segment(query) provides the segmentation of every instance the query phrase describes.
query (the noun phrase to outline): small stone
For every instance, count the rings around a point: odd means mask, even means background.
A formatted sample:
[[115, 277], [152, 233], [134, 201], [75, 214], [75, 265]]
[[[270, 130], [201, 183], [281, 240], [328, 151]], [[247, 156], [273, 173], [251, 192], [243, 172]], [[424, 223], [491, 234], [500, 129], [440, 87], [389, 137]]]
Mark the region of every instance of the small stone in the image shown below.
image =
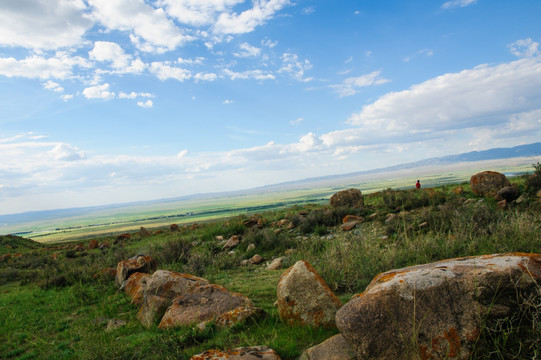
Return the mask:
[[249, 261], [251, 264], [256, 265], [262, 263], [264, 260], [264, 258], [258, 254], [257, 254], [253, 256]]
[[246, 250], [248, 252], [253, 251], [251, 250], [255, 250], [256, 247], [255, 244], [251, 243], [252, 244], [249, 244]]
[[106, 332], [110, 332], [120, 328], [127, 325], [127, 321], [126, 320], [116, 319], [110, 319], [108, 323], [106, 328]]

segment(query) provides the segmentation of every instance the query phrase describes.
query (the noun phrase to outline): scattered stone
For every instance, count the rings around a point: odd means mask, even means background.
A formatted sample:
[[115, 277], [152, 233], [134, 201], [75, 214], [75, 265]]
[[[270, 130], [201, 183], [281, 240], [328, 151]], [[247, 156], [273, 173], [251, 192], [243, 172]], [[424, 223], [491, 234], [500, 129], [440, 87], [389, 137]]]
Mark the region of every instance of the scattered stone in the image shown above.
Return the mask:
[[[233, 310], [224, 313], [213, 319], [214, 325], [218, 327], [230, 327], [244, 322], [251, 318], [262, 317], [265, 313], [263, 309], [253, 307], [249, 306], [250, 307], [239, 307]], [[204, 328], [208, 321], [200, 323], [197, 327], [200, 328]]]
[[279, 226], [285, 226], [289, 224], [289, 220], [287, 219], [283, 219], [279, 220], [276, 224]]
[[236, 235], [232, 235], [224, 245], [222, 249], [222, 251], [227, 250], [229, 250], [235, 247], [240, 243], [240, 239], [239, 236]]
[[485, 171], [476, 174], [471, 177], [470, 181], [470, 185], [473, 192], [474, 193], [480, 196], [487, 197], [487, 196], [494, 197], [498, 192], [500, 190], [505, 187], [510, 186], [510, 184], [505, 175], [498, 172], [489, 171]]
[[250, 261], [247, 259], [243, 260], [242, 260], [240, 264], [242, 266], [246, 266], [250, 265]]
[[421, 222], [423, 223], [419, 224], [419, 228], [422, 229], [428, 227], [428, 222], [424, 221], [426, 222]]
[[140, 231], [139, 233], [141, 238], [147, 237], [152, 235], [152, 234], [149, 230], [144, 227], [141, 226]]
[[270, 348], [265, 346], [256, 346], [254, 347], [247, 347], [221, 351], [222, 350], [208, 350], [200, 354], [195, 355], [190, 358], [190, 360], [223, 360], [227, 359], [232, 360], [280, 360], [280, 359], [276, 352]]
[[147, 282], [146, 290], [144, 294], [143, 303], [137, 315], [138, 318], [143, 325], [148, 327], [153, 325], [157, 319], [161, 317], [175, 298], [188, 292], [195, 287], [208, 284], [207, 280], [196, 276], [165, 270], [157, 270]]
[[340, 224], [340, 228], [344, 231], [349, 231], [353, 229], [360, 222], [356, 221], [352, 221], [345, 223], [341, 225]]
[[127, 325], [128, 322], [126, 320], [116, 319], [110, 319], [108, 323], [107, 322], [106, 332], [110, 332], [118, 329], [122, 327]]
[[6, 261], [6, 262], [10, 260], [12, 256], [11, 254], [3, 254], [5, 255], [0, 255], [0, 262], [2, 262]]
[[[541, 279], [541, 254], [523, 254], [515, 253], [490, 255], [453, 259], [389, 271], [376, 276], [363, 293], [356, 295], [336, 313], [336, 323], [341, 333], [352, 346], [358, 359], [368, 359], [391, 360], [403, 358], [407, 350], [416, 352], [424, 359], [468, 358], [475, 346], [481, 346], [480, 333], [486, 319], [501, 319], [516, 315], [519, 310], [517, 299], [538, 296], [536, 280]], [[407, 349], [413, 340], [417, 345], [415, 349]], [[407, 336], [407, 341], [400, 335]], [[415, 339], [410, 338], [416, 333]]]
[[472, 198], [467, 199], [464, 203], [466, 205], [472, 204], [476, 202], [476, 200]]
[[285, 251], [285, 255], [288, 256], [289, 256], [297, 252], [297, 249], [290, 248], [292, 249], [288, 249]]
[[116, 277], [116, 269], [111, 267], [107, 268], [105, 268], [101, 270], [93, 276], [93, 279], [107, 279], [114, 280]]
[[349, 222], [364, 222], [365, 220], [363, 217], [354, 215], [347, 215], [342, 219], [342, 223], [345, 224]]
[[219, 241], [224, 241], [224, 237], [221, 235], [217, 235], [215, 238], [216, 241], [221, 242]]
[[319, 276], [314, 268], [306, 261], [300, 260], [282, 274], [278, 283], [277, 290], [278, 311], [282, 320], [292, 324], [300, 324], [318, 327], [325, 327], [330, 328], [335, 327], [335, 316], [336, 312], [342, 305], [340, 301], [330, 289], [323, 279]]
[[517, 198], [516, 203], [519, 204], [520, 204], [526, 201], [526, 197], [523, 195], [521, 195]]
[[92, 250], [95, 249], [99, 247], [99, 244], [97, 240], [94, 239], [90, 241], [88, 246], [88, 250]]
[[81, 251], [79, 252], [85, 251], [85, 249], [84, 244], [78, 244], [73, 247], [74, 252], [75, 251]]
[[170, 232], [177, 232], [179, 231], [179, 227], [178, 224], [171, 224], [170, 227]]
[[290, 222], [287, 226], [286, 228], [290, 230], [295, 228], [297, 226], [292, 222]]
[[356, 358], [352, 347], [342, 335], [338, 334], [328, 339], [322, 343], [308, 349], [303, 352], [299, 360], [355, 360]]
[[257, 265], [261, 263], [265, 260], [261, 255], [257, 254], [251, 258], [250, 257], [249, 262], [254, 265]]
[[280, 228], [276, 228], [278, 229], [274, 229], [273, 232], [275, 234], [279, 234], [284, 230]]
[[395, 214], [389, 214], [386, 219], [385, 222], [386, 225], [390, 224], [390, 223], [396, 219], [398, 219], [398, 216]]
[[268, 264], [266, 269], [269, 270], [278, 270], [282, 268], [283, 264], [284, 257], [280, 257], [273, 260]]
[[461, 186], [459, 186], [455, 188], [454, 187], [453, 191], [456, 195], [460, 195], [463, 194], [464, 190]]
[[140, 255], [134, 258], [119, 262], [117, 266], [116, 277], [116, 282], [118, 286], [123, 286], [126, 279], [128, 279], [130, 275], [137, 272], [146, 273], [151, 273], [155, 271], [157, 266], [156, 261], [149, 256]]
[[503, 210], [507, 209], [508, 205], [508, 202], [506, 200], [502, 200], [498, 202], [497, 203], [497, 207], [502, 210]]
[[243, 221], [243, 225], [247, 227], [255, 227], [253, 226], [262, 227], [264, 224], [264, 222], [261, 215], [255, 214], [257, 215], [255, 215], [248, 219]]
[[334, 208], [342, 207], [353, 208], [364, 208], [364, 199], [360, 190], [351, 188], [346, 190], [340, 191], [331, 196], [330, 201], [330, 206]]
[[50, 254], [49, 257], [53, 260], [57, 260], [58, 258], [58, 254]]
[[179, 326], [183, 326], [194, 325], [204, 321], [212, 320], [229, 311], [242, 307], [253, 307], [252, 301], [242, 294], [229, 292], [224, 287], [214, 284], [209, 284], [196, 287], [184, 294], [174, 299], [164, 315], [159, 325], [160, 328], [171, 328]]
[[116, 240], [120, 242], [121, 241], [127, 241], [131, 239], [131, 235], [128, 233], [123, 233], [125, 234], [118, 235], [116, 238]]
[[234, 250], [232, 250], [227, 253], [229, 254], [227, 255], [232, 256], [236, 254], [236, 251]]
[[369, 215], [369, 219], [371, 220], [375, 220], [377, 218], [378, 214], [376, 213], [371, 213], [373, 214]]
[[248, 252], [253, 251], [251, 250], [255, 250], [256, 247], [255, 244], [251, 243], [252, 244], [249, 244], [246, 250]]
[[495, 198], [498, 201], [505, 200], [509, 203], [517, 199], [520, 195], [519, 189], [514, 186], [506, 186], [498, 191]]
[[131, 297], [133, 303], [139, 305], [143, 303], [144, 295], [147, 285], [151, 278], [151, 276], [147, 274], [143, 273], [136, 272], [129, 276], [124, 286], [124, 290], [127, 295]]
[[99, 249], [102, 250], [106, 249], [111, 247], [110, 243], [107, 241], [105, 241], [99, 245]]

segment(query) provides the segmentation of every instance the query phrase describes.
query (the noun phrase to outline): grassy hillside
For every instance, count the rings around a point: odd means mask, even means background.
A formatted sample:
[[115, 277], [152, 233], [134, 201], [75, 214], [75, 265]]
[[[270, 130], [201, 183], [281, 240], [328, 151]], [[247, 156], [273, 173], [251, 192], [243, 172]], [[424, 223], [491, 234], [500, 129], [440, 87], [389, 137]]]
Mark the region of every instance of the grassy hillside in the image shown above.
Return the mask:
[[[149, 359], [189, 359], [191, 355], [213, 348], [229, 348], [252, 345], [267, 345], [276, 350], [282, 359], [297, 359], [304, 348], [320, 343], [337, 331], [285, 325], [279, 318], [273, 305], [276, 300], [276, 285], [283, 270], [266, 270], [265, 265], [240, 266], [241, 262], [257, 253], [269, 261], [285, 255], [285, 268], [300, 259], [309, 261], [343, 302], [364, 289], [374, 276], [390, 269], [461, 256], [511, 252], [541, 252], [541, 205], [525, 176], [511, 179], [525, 196], [506, 210], [498, 210], [495, 200], [479, 198], [470, 191], [468, 184], [460, 184], [464, 191], [459, 195], [454, 192], [457, 184], [428, 189], [385, 190], [366, 195], [364, 209], [334, 209], [322, 204], [307, 204], [258, 213], [262, 226], [246, 226], [244, 221], [253, 216], [244, 214], [227, 219], [206, 222], [198, 226], [181, 226], [179, 232], [170, 232], [169, 228], [157, 229], [149, 237], [133, 231], [130, 241], [118, 240], [112, 235], [37, 248], [34, 242], [17, 239], [17, 247], [6, 247], [2, 237], [1, 254], [23, 253], [23, 256], [3, 258], [0, 264], [0, 356], [7, 359]], [[137, 308], [123, 292], [119, 292], [111, 279], [93, 276], [103, 269], [116, 266], [119, 261], [141, 253], [151, 255], [158, 263], [158, 268], [188, 273], [203, 277], [232, 291], [241, 292], [266, 312], [265, 316], [229, 329], [219, 329], [211, 326], [202, 331], [185, 328], [166, 330], [142, 327], [136, 318]], [[519, 319], [510, 319], [506, 324], [487, 324], [485, 335], [491, 345], [491, 351], [476, 354], [476, 359], [523, 359], [531, 359], [541, 352], [541, 298]], [[367, 220], [350, 231], [343, 231], [340, 227], [344, 215], [361, 215]], [[222, 251], [218, 235], [226, 239], [237, 234], [242, 240], [233, 253]], [[127, 320], [127, 325], [110, 332], [105, 331], [107, 323], [112, 318]], [[91, 240], [111, 245], [102, 249], [87, 250]], [[285, 218], [292, 229], [275, 224]], [[77, 243], [82, 243], [86, 250], [74, 250]], [[389, 214], [396, 214], [390, 222]]]

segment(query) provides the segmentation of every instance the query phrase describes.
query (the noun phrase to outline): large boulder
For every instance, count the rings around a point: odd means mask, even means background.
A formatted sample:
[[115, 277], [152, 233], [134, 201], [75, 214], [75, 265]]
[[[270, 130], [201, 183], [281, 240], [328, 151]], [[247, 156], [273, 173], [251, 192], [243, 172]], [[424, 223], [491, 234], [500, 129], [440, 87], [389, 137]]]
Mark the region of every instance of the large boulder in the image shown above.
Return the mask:
[[510, 186], [510, 182], [508, 180], [505, 175], [498, 172], [490, 171], [485, 171], [476, 174], [472, 176], [470, 180], [470, 184], [472, 191], [476, 194], [480, 196], [489, 197], [493, 197], [497, 195], [498, 191], [505, 187]]
[[222, 350], [208, 350], [200, 354], [195, 355], [190, 358], [190, 360], [223, 360], [227, 359], [232, 360], [280, 360], [279, 356], [275, 351], [268, 347], [264, 346], [256, 346], [252, 347], [237, 348], [230, 350], [220, 351]]
[[351, 208], [364, 208], [364, 199], [360, 190], [352, 188], [346, 190], [340, 191], [331, 196], [330, 201], [330, 206], [336, 208], [342, 207]]
[[208, 284], [207, 280], [188, 274], [179, 273], [166, 270], [157, 270], [150, 278], [147, 283], [141, 307], [137, 315], [138, 318], [144, 326], [151, 326], [164, 314], [166, 310], [171, 304], [174, 298], [186, 293], [195, 287]]
[[342, 305], [340, 301], [334, 294], [325, 282], [308, 262], [300, 260], [282, 274], [278, 283], [277, 290], [277, 302], [279, 315], [281, 319], [291, 324], [299, 324], [317, 327], [323, 327], [330, 328], [335, 327], [335, 316], [336, 312]]
[[330, 338], [318, 345], [312, 347], [304, 351], [299, 359], [300, 360], [355, 360], [356, 358], [352, 347], [342, 335], [338, 334]]
[[376, 276], [364, 292], [355, 296], [337, 312], [336, 323], [341, 333], [353, 347], [358, 359], [400, 359], [404, 358], [441, 359], [468, 359], [473, 348], [481, 346], [480, 334], [485, 322], [513, 316], [518, 310], [517, 299], [521, 296], [539, 296], [537, 283], [541, 278], [541, 254], [516, 254], [489, 255], [454, 259], [389, 271]]
[[144, 293], [151, 276], [147, 274], [138, 272], [132, 274], [127, 280], [124, 285], [124, 290], [127, 295], [131, 297], [132, 303], [140, 305], [143, 301]]
[[117, 264], [116, 281], [117, 285], [123, 286], [126, 279], [128, 279], [130, 275], [137, 272], [144, 273], [151, 273], [155, 271], [157, 266], [156, 261], [149, 256], [139, 255], [130, 259], [122, 261]]
[[520, 193], [517, 187], [513, 186], [508, 186], [501, 188], [497, 193], [495, 199], [499, 201], [505, 200], [505, 201], [509, 203], [517, 199], [520, 195]]
[[242, 294], [230, 292], [222, 286], [211, 284], [196, 287], [184, 294], [174, 299], [164, 315], [159, 325], [160, 328], [171, 328], [181, 326], [196, 325], [216, 318], [223, 314], [241, 307], [248, 308], [253, 308], [252, 301]]

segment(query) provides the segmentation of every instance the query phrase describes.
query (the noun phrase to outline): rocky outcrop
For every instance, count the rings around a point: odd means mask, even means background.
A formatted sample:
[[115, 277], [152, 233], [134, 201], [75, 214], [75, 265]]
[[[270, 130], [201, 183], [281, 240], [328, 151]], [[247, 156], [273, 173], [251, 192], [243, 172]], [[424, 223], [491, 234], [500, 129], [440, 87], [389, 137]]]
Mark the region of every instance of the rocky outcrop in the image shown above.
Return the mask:
[[279, 356], [275, 351], [268, 347], [264, 346], [255, 346], [253, 347], [247, 347], [221, 351], [222, 350], [208, 350], [203, 353], [196, 355], [192, 356], [189, 360], [223, 360], [227, 359], [232, 360], [280, 360]]
[[511, 186], [505, 175], [498, 172], [489, 171], [485, 171], [476, 174], [472, 176], [470, 180], [470, 184], [472, 191], [476, 194], [480, 196], [489, 197], [493, 197], [504, 187]]
[[336, 323], [341, 333], [353, 347], [358, 359], [396, 359], [409, 358], [436, 359], [468, 359], [474, 345], [479, 346], [479, 337], [484, 320], [513, 316], [518, 308], [517, 295], [524, 296], [537, 294], [537, 281], [541, 280], [541, 255], [516, 253], [452, 259], [429, 264], [389, 271], [379, 275], [370, 283], [365, 292], [355, 296], [337, 312]]
[[139, 305], [143, 303], [144, 292], [145, 292], [148, 283], [151, 278], [151, 276], [147, 274], [138, 272], [132, 274], [127, 280], [124, 285], [124, 290], [127, 295], [132, 299], [132, 303]]
[[304, 351], [299, 359], [300, 360], [355, 360], [356, 358], [352, 347], [342, 335], [338, 334], [330, 338], [318, 345], [312, 347]]
[[364, 200], [361, 191], [357, 189], [352, 188], [346, 190], [340, 191], [331, 196], [330, 201], [330, 206], [336, 208], [342, 207], [351, 208], [364, 208]]
[[116, 282], [118, 286], [123, 286], [126, 279], [128, 279], [130, 275], [137, 272], [144, 273], [151, 273], [155, 271], [157, 266], [156, 261], [149, 256], [139, 255], [135, 257], [124, 261], [119, 262], [117, 266], [116, 277]]
[[166, 310], [171, 304], [174, 298], [186, 293], [195, 287], [208, 284], [207, 280], [188, 274], [179, 273], [166, 270], [157, 270], [150, 278], [147, 282], [146, 288], [143, 297], [142, 305], [137, 315], [138, 318], [144, 326], [151, 326], [164, 314]]
[[282, 274], [277, 287], [277, 302], [279, 314], [282, 320], [292, 324], [300, 324], [318, 327], [324, 327], [331, 328], [335, 326], [335, 314], [342, 304], [330, 289], [323, 279], [319, 276], [314, 268], [306, 261], [300, 260]]
[[254, 308], [251, 300], [241, 294], [229, 292], [223, 286], [212, 284], [195, 287], [188, 292], [174, 299], [171, 305], [167, 310], [162, 319], [159, 325], [160, 328], [170, 328], [180, 326], [195, 325], [216, 318], [225, 313], [241, 307]]

